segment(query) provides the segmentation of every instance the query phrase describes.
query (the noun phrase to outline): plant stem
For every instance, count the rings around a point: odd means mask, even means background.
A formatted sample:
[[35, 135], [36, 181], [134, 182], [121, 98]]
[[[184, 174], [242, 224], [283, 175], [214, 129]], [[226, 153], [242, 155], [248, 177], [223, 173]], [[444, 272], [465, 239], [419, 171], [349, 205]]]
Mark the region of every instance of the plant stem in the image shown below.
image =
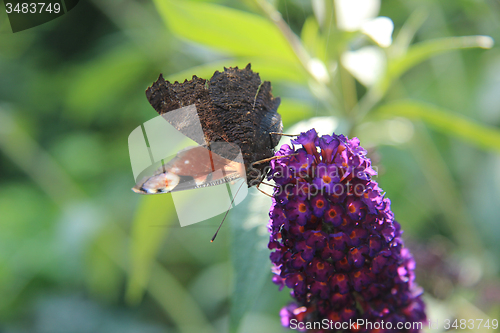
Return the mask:
[[319, 79], [311, 70], [311, 62], [312, 58], [302, 44], [301, 40], [295, 34], [284, 20], [280, 12], [271, 4], [265, 0], [255, 0], [255, 2], [277, 27], [280, 31], [294, 52], [299, 62], [314, 81], [320, 91], [329, 93], [322, 93], [322, 101], [327, 109], [338, 109], [339, 105], [333, 96], [335, 95], [324, 81]]

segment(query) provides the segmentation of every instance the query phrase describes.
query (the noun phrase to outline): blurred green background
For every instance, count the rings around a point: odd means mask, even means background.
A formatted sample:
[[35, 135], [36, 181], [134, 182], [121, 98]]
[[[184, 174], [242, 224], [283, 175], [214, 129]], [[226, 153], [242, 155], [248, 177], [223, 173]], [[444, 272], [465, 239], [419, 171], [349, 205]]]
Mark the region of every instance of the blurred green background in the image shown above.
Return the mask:
[[[376, 179], [392, 201], [392, 209], [405, 231], [404, 239], [417, 260], [417, 282], [424, 287], [429, 319], [500, 319], [500, 48], [492, 44], [500, 39], [500, 3], [493, 0], [366, 0], [349, 9], [345, 1], [302, 0], [195, 1], [98, 0], [80, 2], [72, 11], [46, 24], [13, 34], [4, 11], [0, 13], [0, 332], [282, 332], [278, 312], [291, 298], [272, 284], [266, 230], [269, 199], [255, 191], [230, 213], [215, 243], [209, 242], [222, 216], [181, 229], [169, 194], [143, 197], [129, 190], [134, 184], [126, 140], [133, 129], [157, 115], [143, 93], [161, 72], [170, 80], [190, 79], [193, 74], [209, 79], [215, 70], [251, 63], [263, 80], [272, 81], [273, 94], [282, 98], [280, 109], [285, 128], [317, 116], [336, 125], [336, 132], [358, 136], [381, 174]], [[483, 327], [470, 332], [493, 332]]]

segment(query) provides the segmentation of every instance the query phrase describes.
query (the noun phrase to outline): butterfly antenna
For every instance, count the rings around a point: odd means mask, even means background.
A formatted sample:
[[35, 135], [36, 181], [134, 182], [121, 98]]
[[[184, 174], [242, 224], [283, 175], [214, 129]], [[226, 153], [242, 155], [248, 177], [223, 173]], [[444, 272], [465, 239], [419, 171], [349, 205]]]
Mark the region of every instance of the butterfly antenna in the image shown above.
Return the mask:
[[211, 240], [213, 243], [219, 231], [229, 212], [229, 211], [231, 208], [237, 195], [243, 184], [245, 184], [245, 182], [242, 182], [242, 183], [239, 187], [232, 199], [230, 204], [219, 226], [216, 231]]
[[269, 134], [281, 135], [282, 136], [295, 137], [299, 135], [286, 134], [277, 132], [276, 132], [270, 132]]
[[255, 107], [258, 95], [262, 86], [264, 82], [261, 82], [259, 86], [258, 87], [257, 91], [254, 97], [253, 108], [254, 111]]

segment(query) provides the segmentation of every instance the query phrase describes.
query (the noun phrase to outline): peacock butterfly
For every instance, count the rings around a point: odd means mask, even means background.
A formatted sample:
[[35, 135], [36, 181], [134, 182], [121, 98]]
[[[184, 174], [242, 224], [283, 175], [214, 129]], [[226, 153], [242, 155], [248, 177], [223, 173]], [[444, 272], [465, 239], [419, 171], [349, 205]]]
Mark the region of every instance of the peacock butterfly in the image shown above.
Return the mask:
[[216, 71], [210, 80], [194, 77], [188, 81], [171, 83], [165, 80], [162, 75], [146, 91], [146, 95], [153, 108], [169, 123], [176, 129], [200, 145], [182, 150], [172, 159], [153, 173], [145, 177], [134, 186], [133, 191], [144, 194], [166, 193], [176, 191], [216, 185], [242, 178], [247, 180], [248, 187], [258, 184], [265, 175], [266, 163], [253, 164], [271, 157], [274, 153], [274, 147], [278, 144], [282, 130], [281, 116], [277, 112], [281, 98], [272, 96], [270, 82], [261, 80], [258, 73], [253, 72], [249, 63], [244, 69], [232, 68], [224, 68], [223, 72]]

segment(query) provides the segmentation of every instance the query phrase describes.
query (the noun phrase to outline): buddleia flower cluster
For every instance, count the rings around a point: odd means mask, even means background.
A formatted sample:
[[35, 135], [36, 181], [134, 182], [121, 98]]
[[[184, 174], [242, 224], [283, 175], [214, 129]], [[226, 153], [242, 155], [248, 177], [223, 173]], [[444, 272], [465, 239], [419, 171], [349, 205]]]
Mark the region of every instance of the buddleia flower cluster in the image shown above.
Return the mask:
[[284, 144], [276, 154], [282, 157], [272, 161], [269, 176], [276, 183], [268, 228], [271, 234], [268, 247], [273, 251], [270, 256], [273, 266], [273, 282], [280, 286], [280, 290], [285, 286], [291, 289], [291, 294], [295, 301], [280, 311], [283, 326], [315, 332], [418, 332], [426, 319], [424, 303], [421, 299], [422, 290], [414, 282], [415, 263], [410, 252], [405, 248], [401, 237], [402, 231], [391, 210], [391, 203], [377, 183], [371, 178], [376, 174], [357, 138], [349, 139], [342, 135], [329, 135], [319, 136], [313, 128], [292, 141], [292, 147]]

